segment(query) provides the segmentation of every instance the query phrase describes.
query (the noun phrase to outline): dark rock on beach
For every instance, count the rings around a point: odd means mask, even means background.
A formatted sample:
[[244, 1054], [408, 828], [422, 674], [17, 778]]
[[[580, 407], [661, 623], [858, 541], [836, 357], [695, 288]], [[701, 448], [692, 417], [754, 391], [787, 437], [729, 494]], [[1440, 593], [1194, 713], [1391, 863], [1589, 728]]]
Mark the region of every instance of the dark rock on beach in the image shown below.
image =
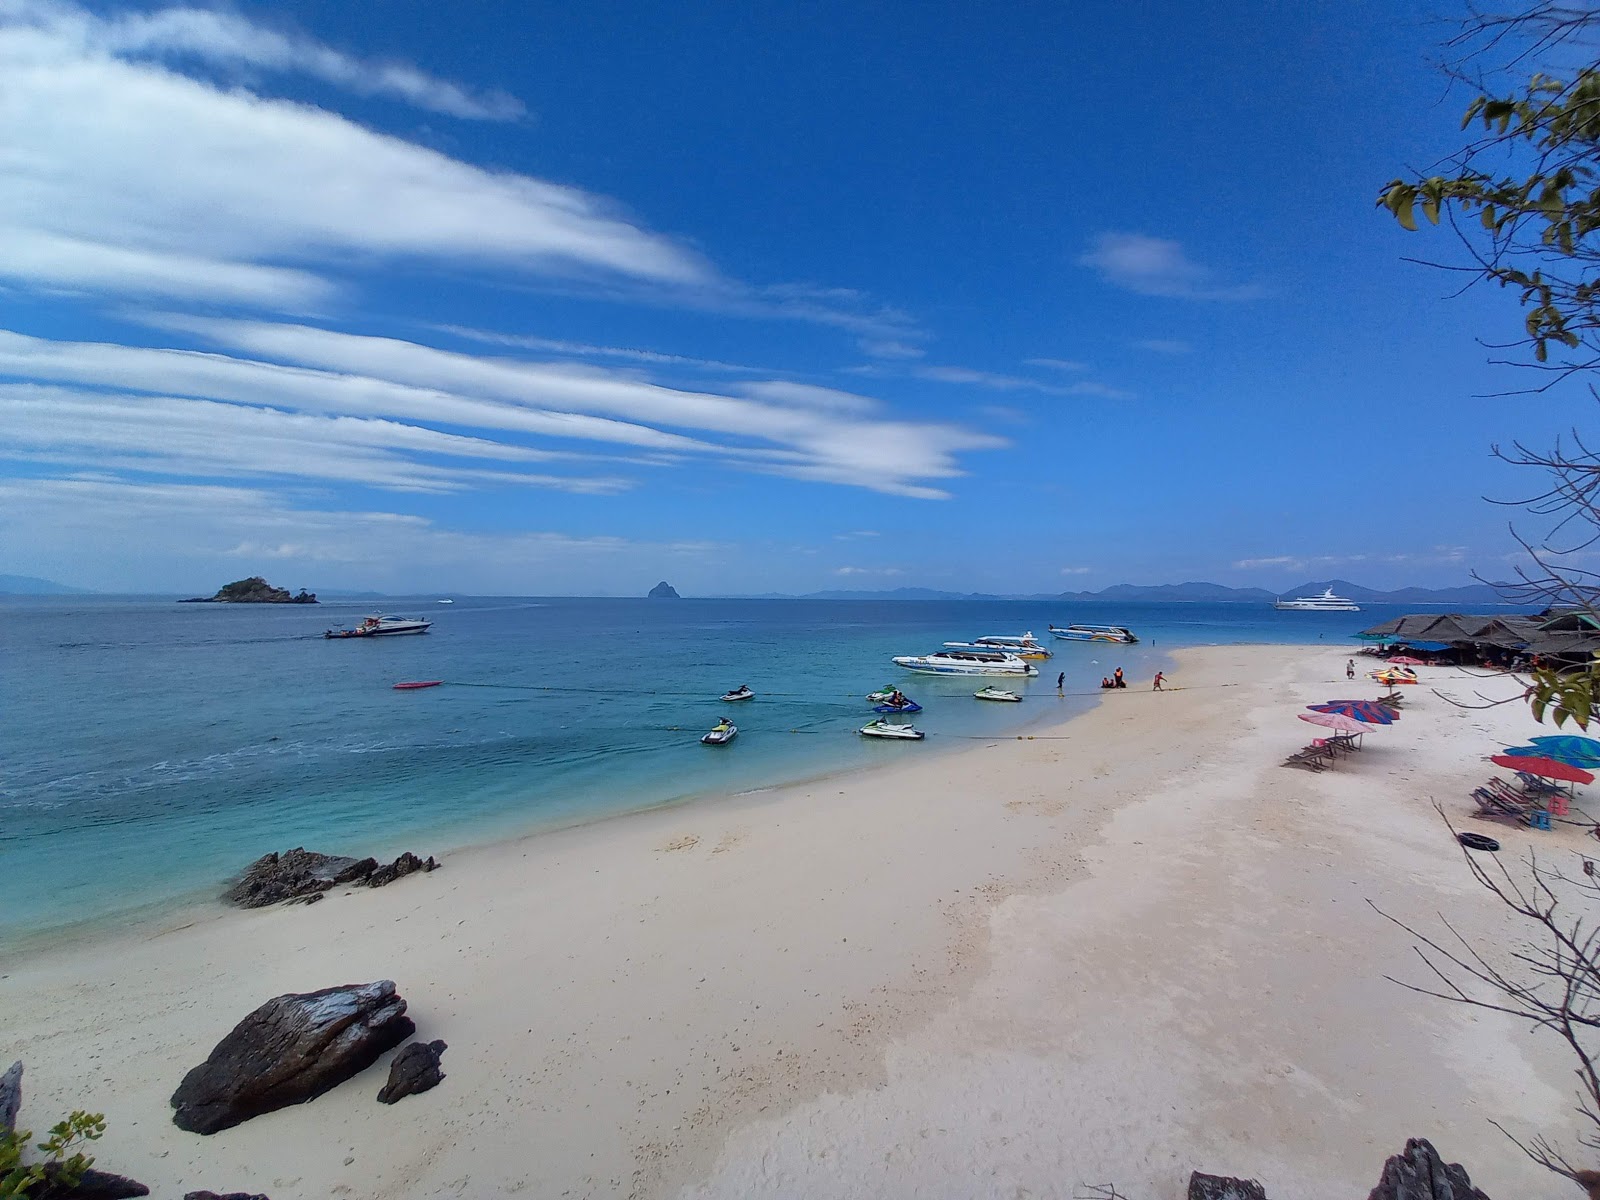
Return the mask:
[[1264, 1189], [1258, 1181], [1210, 1175], [1196, 1171], [1191, 1173], [1186, 1200], [1267, 1200]]
[[186, 1193], [183, 1200], [270, 1200], [265, 1194], [237, 1192], [224, 1193], [221, 1194], [205, 1190], [199, 1190]]
[[270, 1000], [243, 1019], [215, 1047], [205, 1062], [189, 1071], [171, 1098], [176, 1126], [191, 1132], [210, 1134], [279, 1108], [309, 1101], [370, 1066], [384, 1053], [408, 1039], [416, 1029], [392, 980], [349, 984], [304, 994], [286, 994]]
[[17, 1116], [21, 1102], [21, 1082], [23, 1074], [23, 1063], [19, 1060], [12, 1064], [0, 1078], [0, 1131], [14, 1130]]
[[225, 901], [247, 908], [261, 907], [282, 902], [312, 903], [329, 889], [341, 885], [379, 887], [416, 871], [430, 872], [440, 866], [431, 855], [425, 860], [408, 851], [389, 864], [381, 866], [376, 859], [326, 855], [299, 847], [282, 853], [270, 853], [253, 863], [222, 895]]
[[69, 1185], [60, 1180], [60, 1164], [50, 1163], [45, 1166], [45, 1179], [28, 1193], [29, 1200], [126, 1200], [151, 1194], [148, 1187], [130, 1178], [91, 1167], [83, 1171], [75, 1184]]
[[665, 581], [661, 581], [649, 591], [648, 598], [681, 598], [672, 586]]
[[447, 1049], [447, 1044], [440, 1039], [429, 1043], [414, 1042], [404, 1047], [392, 1061], [388, 1080], [377, 1096], [378, 1101], [385, 1104], [393, 1104], [403, 1097], [433, 1089], [444, 1077], [440, 1065], [441, 1054]]
[[1443, 1162], [1435, 1148], [1425, 1139], [1407, 1139], [1403, 1152], [1386, 1160], [1377, 1187], [1370, 1192], [1368, 1200], [1490, 1200], [1483, 1192], [1473, 1186], [1467, 1173], [1460, 1164]]

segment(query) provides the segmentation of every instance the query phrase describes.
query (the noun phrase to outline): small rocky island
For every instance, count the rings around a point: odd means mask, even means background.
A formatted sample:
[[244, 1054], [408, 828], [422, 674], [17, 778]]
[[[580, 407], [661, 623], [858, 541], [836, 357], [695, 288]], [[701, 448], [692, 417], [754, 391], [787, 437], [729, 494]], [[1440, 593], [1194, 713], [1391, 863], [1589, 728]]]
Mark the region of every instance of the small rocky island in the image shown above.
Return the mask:
[[665, 581], [660, 581], [648, 594], [648, 598], [681, 598], [674, 588]]
[[261, 603], [284, 604], [318, 604], [316, 595], [303, 589], [296, 595], [286, 589], [274, 587], [268, 584], [264, 578], [258, 576], [225, 584], [213, 597], [197, 597], [178, 601], [182, 603]]

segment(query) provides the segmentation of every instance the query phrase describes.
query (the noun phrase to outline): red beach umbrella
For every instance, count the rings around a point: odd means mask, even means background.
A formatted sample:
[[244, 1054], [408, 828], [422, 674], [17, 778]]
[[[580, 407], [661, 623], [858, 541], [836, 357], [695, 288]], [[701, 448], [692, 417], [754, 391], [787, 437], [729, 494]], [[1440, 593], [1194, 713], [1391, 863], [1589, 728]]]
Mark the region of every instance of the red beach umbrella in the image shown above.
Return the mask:
[[1580, 768], [1548, 758], [1538, 757], [1525, 757], [1503, 754], [1492, 756], [1491, 763], [1511, 770], [1572, 783], [1591, 784], [1595, 778], [1593, 774]]

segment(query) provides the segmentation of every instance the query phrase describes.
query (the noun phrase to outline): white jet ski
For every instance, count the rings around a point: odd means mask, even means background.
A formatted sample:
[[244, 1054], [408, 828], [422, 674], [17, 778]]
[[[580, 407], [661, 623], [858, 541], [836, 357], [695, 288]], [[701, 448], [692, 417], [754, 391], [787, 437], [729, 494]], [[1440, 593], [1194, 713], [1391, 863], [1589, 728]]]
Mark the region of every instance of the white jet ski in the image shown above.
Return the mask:
[[993, 687], [986, 687], [974, 693], [975, 699], [1004, 702], [1020, 702], [1023, 697], [1013, 692]]
[[753, 699], [755, 694], [746, 684], [721, 696], [721, 700], [727, 702], [733, 702]]
[[723, 719], [700, 739], [702, 744], [711, 745], [725, 745], [731, 742], [738, 734], [738, 727]]
[[879, 719], [860, 728], [859, 732], [862, 736], [895, 740], [922, 740], [926, 735], [910, 725], [892, 723]]

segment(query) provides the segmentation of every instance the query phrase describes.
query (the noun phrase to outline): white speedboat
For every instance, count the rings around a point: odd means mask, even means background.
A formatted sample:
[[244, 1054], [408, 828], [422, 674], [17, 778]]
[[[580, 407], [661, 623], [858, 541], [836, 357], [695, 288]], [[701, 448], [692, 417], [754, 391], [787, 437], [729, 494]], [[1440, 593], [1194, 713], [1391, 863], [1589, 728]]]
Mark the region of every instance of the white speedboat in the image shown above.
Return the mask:
[[367, 617], [353, 629], [332, 629], [325, 631], [324, 637], [328, 639], [341, 639], [426, 633], [433, 622], [419, 619], [374, 615]]
[[1001, 702], [1021, 702], [1022, 696], [1016, 693], [990, 686], [973, 693], [976, 699]]
[[703, 745], [725, 745], [731, 742], [738, 734], [738, 727], [724, 719], [699, 739]]
[[453, 604], [454, 600], [450, 598], [444, 598], [436, 600], [436, 603], [441, 604]]
[[1348, 598], [1336, 596], [1330, 587], [1320, 595], [1301, 597], [1286, 601], [1280, 598], [1274, 601], [1274, 608], [1278, 610], [1297, 611], [1352, 612], [1361, 611], [1360, 606]]
[[1137, 643], [1139, 639], [1127, 627], [1078, 623], [1064, 627], [1049, 626], [1049, 631], [1054, 637], [1065, 640], [1082, 641], [1100, 641], [1125, 644]]
[[860, 728], [859, 733], [864, 736], [892, 740], [922, 740], [926, 735], [910, 725], [891, 723], [885, 720], [876, 720]]
[[892, 662], [906, 669], [922, 673], [952, 675], [995, 675], [1028, 676], [1039, 674], [1037, 668], [1013, 654], [1003, 651], [946, 649], [928, 655], [894, 657]]
[[749, 700], [754, 698], [755, 694], [746, 684], [741, 686], [722, 695], [721, 700], [728, 702], [733, 702]]
[[969, 642], [945, 642], [946, 649], [981, 650], [994, 650], [1011, 653], [1025, 660], [1045, 660], [1052, 657], [1052, 652], [1041, 645], [1030, 631], [1020, 635], [986, 635]]

